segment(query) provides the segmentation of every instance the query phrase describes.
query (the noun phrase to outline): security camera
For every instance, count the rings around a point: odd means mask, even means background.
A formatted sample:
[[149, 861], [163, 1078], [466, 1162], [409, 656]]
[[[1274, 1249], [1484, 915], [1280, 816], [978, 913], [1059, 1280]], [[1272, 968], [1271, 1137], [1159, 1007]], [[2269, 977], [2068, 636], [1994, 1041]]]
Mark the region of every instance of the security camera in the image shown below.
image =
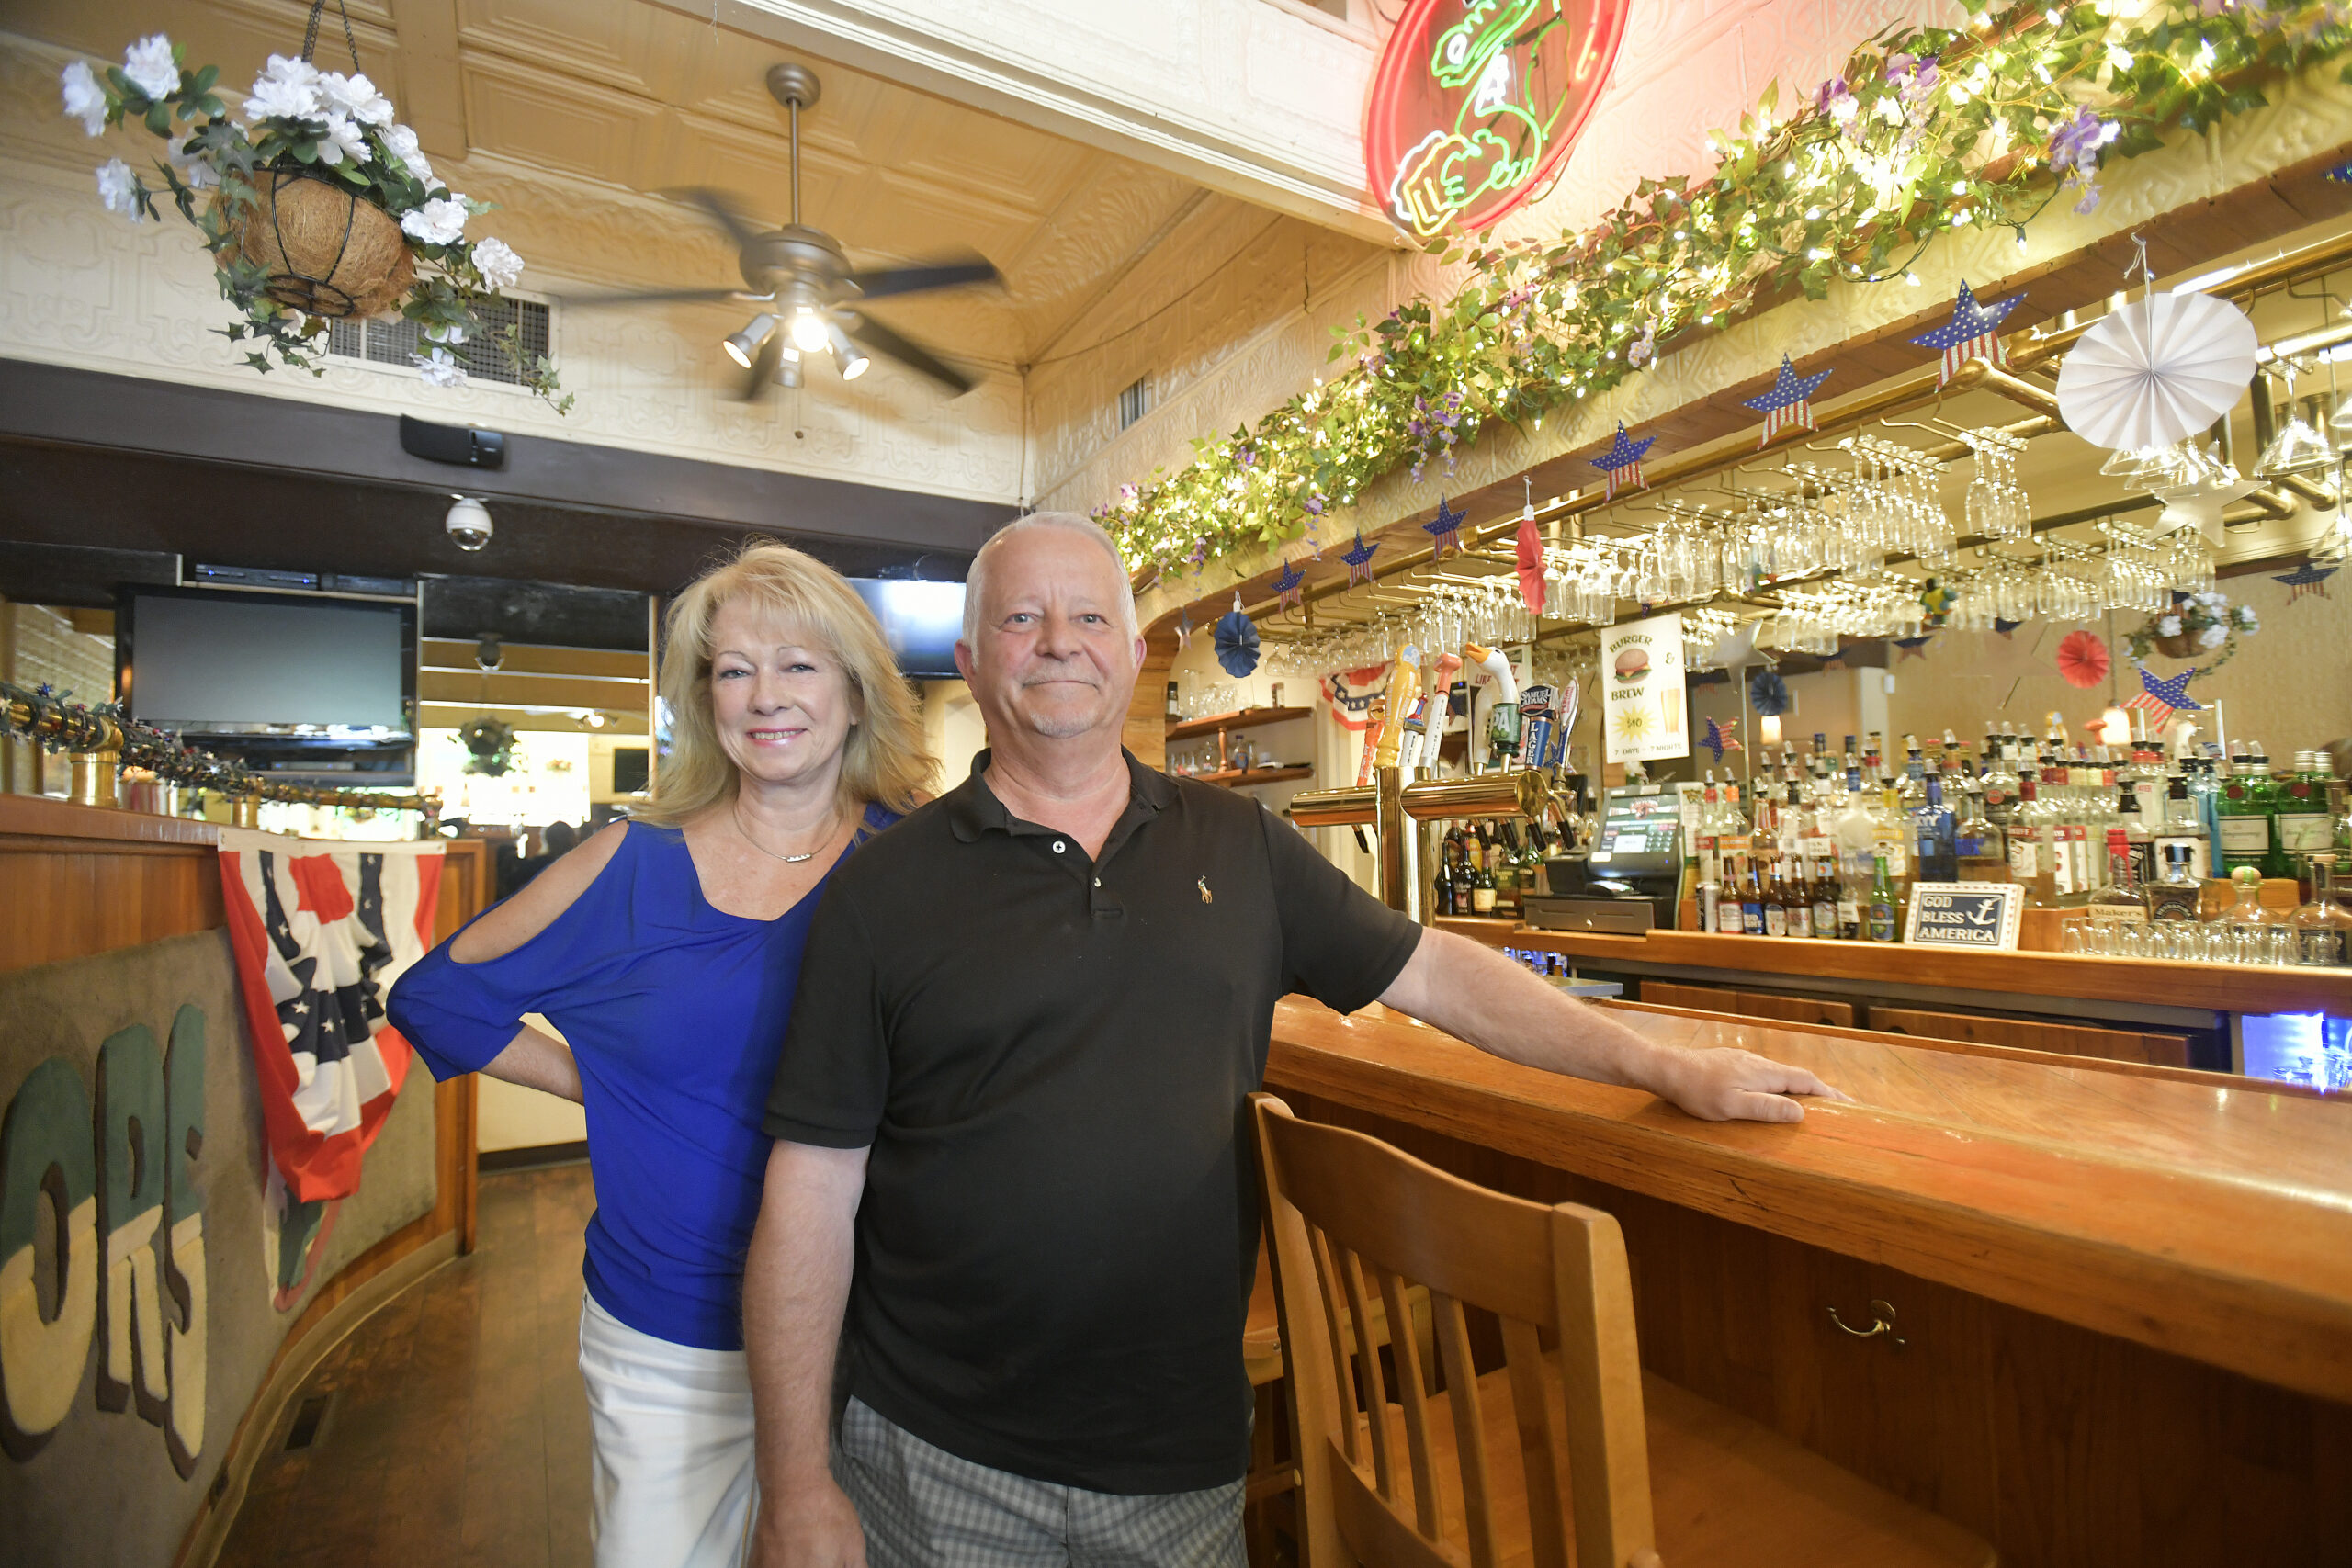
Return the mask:
[[469, 552], [479, 552], [487, 546], [493, 535], [493, 522], [485, 505], [479, 500], [460, 495], [455, 497], [445, 521], [446, 529], [459, 548]]

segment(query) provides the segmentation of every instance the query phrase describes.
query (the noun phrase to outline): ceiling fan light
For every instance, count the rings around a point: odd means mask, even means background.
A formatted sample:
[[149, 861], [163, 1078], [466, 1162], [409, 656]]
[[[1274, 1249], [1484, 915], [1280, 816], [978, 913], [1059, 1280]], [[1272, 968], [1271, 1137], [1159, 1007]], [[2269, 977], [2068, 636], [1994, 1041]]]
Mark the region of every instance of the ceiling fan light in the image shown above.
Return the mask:
[[776, 318], [772, 314], [763, 312], [754, 316], [744, 328], [724, 339], [722, 348], [741, 367], [750, 368], [761, 347], [776, 328]]
[[791, 342], [804, 353], [819, 352], [828, 347], [828, 323], [818, 311], [804, 306], [794, 316], [790, 331]]
[[802, 384], [802, 361], [797, 350], [787, 350], [778, 363], [775, 378], [776, 384], [788, 389], [798, 389]]
[[848, 336], [837, 323], [829, 323], [828, 332], [830, 345], [843, 380], [855, 379], [870, 367], [871, 360]]

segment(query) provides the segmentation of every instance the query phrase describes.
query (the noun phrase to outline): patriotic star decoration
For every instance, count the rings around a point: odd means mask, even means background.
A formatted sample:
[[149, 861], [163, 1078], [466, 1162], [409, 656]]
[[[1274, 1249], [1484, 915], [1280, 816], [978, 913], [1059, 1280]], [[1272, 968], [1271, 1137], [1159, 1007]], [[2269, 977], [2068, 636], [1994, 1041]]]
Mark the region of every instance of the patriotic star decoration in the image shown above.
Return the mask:
[[2024, 624], [2022, 620], [2006, 620], [1996, 616], [1993, 623], [1993, 631], [2005, 639], [2013, 639], [2013, 633]]
[[1742, 744], [1736, 737], [1724, 730], [1717, 719], [1711, 717], [1706, 720], [1706, 732], [1701, 742], [1709, 749], [1715, 761], [1720, 763], [1726, 752], [1743, 750]]
[[2340, 569], [2334, 567], [2320, 568], [2308, 561], [2292, 572], [2274, 576], [2274, 581], [2290, 587], [2289, 604], [2309, 593], [2324, 598], [2328, 597], [2325, 581]]
[[1436, 520], [1423, 525], [1433, 540], [1433, 559], [1442, 559], [1450, 549], [1457, 553], [1463, 550], [1459, 531], [1467, 515], [1451, 508], [1448, 499], [1442, 495]]
[[1295, 606], [1300, 604], [1305, 574], [1295, 561], [1285, 561], [1283, 571], [1274, 581], [1277, 604], [1285, 606]]
[[1180, 615], [1180, 622], [1175, 631], [1177, 645], [1180, 651], [1189, 649], [1190, 638], [1195, 629], [1190, 620], [1188, 610]]
[[1745, 406], [1766, 415], [1758, 445], [1759, 450], [1783, 431], [1793, 428], [1810, 431], [1817, 428], [1809, 398], [1833, 372], [1829, 368], [1804, 378], [1795, 373], [1790, 357], [1784, 354], [1773, 387], [1759, 398], [1742, 400]]
[[2137, 668], [2143, 690], [2123, 704], [2124, 707], [2147, 713], [2153, 725], [2160, 727], [2167, 723], [2176, 711], [2201, 711], [2203, 705], [2187, 695], [2188, 682], [2202, 671], [2194, 667], [2170, 678], [2158, 678], [2142, 665]]
[[1656, 435], [1633, 442], [1621, 420], [1610, 448], [1600, 456], [1589, 460], [1604, 474], [1604, 500], [1612, 500], [1621, 491], [1645, 488], [1641, 461], [1656, 441]]
[[1359, 528], [1355, 535], [1353, 547], [1340, 557], [1349, 566], [1349, 584], [1368, 583], [1372, 581], [1371, 558], [1379, 547], [1377, 544], [1367, 545]]
[[1998, 334], [1999, 325], [2022, 299], [2022, 294], [1989, 306], [1979, 304], [1964, 280], [1959, 286], [1952, 318], [1945, 324], [1911, 341], [1916, 344], [1941, 351], [1938, 386], [1946, 386], [1970, 358], [1982, 357], [1996, 367], [2007, 367], [2006, 352]]
[[1894, 639], [1894, 646], [1902, 650], [1899, 657], [1903, 659], [1924, 659], [1924, 649], [1930, 639], [1927, 635], [1910, 637]]

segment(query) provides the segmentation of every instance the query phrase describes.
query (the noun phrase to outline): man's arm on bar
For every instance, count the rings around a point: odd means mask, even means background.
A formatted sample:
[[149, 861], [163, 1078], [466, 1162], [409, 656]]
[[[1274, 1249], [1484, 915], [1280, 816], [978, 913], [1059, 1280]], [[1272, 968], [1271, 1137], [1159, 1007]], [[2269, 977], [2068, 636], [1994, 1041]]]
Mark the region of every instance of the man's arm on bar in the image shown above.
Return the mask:
[[1424, 931], [1411, 959], [1380, 998], [1383, 1004], [1422, 1020], [1483, 1050], [1515, 1062], [1590, 1080], [1645, 1089], [1700, 1119], [1798, 1122], [1805, 1112], [1793, 1095], [1849, 1099], [1808, 1072], [1739, 1049], [1690, 1050], [1652, 1043], [1609, 1013], [1561, 992], [1483, 944], [1448, 931]]

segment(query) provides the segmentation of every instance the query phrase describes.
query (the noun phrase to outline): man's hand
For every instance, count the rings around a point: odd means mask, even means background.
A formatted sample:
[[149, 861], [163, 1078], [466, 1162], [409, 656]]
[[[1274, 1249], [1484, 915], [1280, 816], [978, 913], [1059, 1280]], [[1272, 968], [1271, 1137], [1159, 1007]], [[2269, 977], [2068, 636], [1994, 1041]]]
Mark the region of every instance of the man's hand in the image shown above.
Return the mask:
[[859, 1517], [848, 1496], [827, 1475], [784, 1495], [763, 1494], [747, 1568], [865, 1568], [865, 1539]]
[[1795, 1123], [1804, 1118], [1804, 1107], [1790, 1096], [1816, 1096], [1843, 1101], [1851, 1100], [1808, 1071], [1781, 1064], [1743, 1049], [1679, 1049], [1661, 1058], [1652, 1080], [1645, 1086], [1691, 1116], [1709, 1121], [1748, 1120]]

